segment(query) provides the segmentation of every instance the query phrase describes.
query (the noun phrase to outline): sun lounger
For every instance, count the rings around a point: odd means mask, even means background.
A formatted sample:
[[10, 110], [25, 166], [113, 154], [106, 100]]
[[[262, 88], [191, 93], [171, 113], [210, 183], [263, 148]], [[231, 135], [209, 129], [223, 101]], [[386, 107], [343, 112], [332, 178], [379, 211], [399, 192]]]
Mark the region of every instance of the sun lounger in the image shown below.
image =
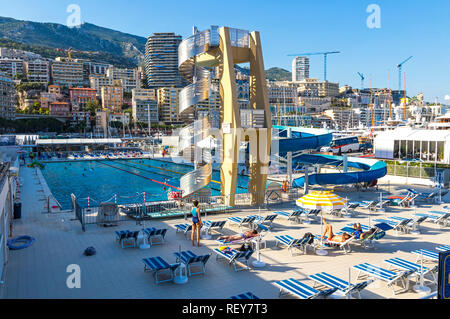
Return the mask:
[[[408, 276], [415, 271], [410, 270], [406, 270], [399, 273], [388, 270], [368, 263], [364, 263], [351, 267], [358, 271], [357, 280], [364, 275], [378, 279], [383, 281], [387, 283], [388, 287], [391, 287], [394, 295], [398, 293], [407, 291], [409, 287], [409, 283]], [[403, 289], [399, 291], [395, 291], [394, 284], [399, 284], [397, 283], [402, 283]]]
[[[175, 252], [174, 254], [176, 258], [176, 262], [180, 262], [186, 265], [188, 273], [188, 277], [189, 276], [200, 274], [204, 274], [206, 269], [206, 264], [210, 257], [210, 254], [201, 255], [197, 255], [191, 251], [189, 250], [187, 251]], [[191, 268], [193, 266], [200, 266], [201, 270], [197, 272], [192, 273]]]
[[359, 283], [353, 284], [329, 274], [325, 272], [321, 272], [308, 277], [316, 283], [319, 283], [330, 288], [335, 288], [341, 293], [347, 297], [350, 298], [353, 294], [357, 294], [358, 298], [361, 299], [360, 292], [375, 280], [367, 280]]
[[233, 224], [237, 224], [238, 225], [241, 230], [243, 226], [248, 226], [246, 227], [252, 228], [253, 222], [255, 220], [255, 216], [248, 216], [246, 217], [229, 217], [227, 220]]
[[247, 293], [238, 294], [240, 295], [231, 296], [230, 299], [259, 299], [258, 297], [251, 292], [245, 292]]
[[281, 217], [285, 218], [289, 221], [295, 221], [298, 223], [302, 222], [301, 221], [300, 217], [304, 211], [302, 210], [295, 210], [291, 212], [281, 211], [275, 212], [273, 213]]
[[262, 216], [254, 215], [255, 219], [253, 222], [256, 224], [261, 224], [265, 225], [270, 228], [272, 227], [273, 222], [278, 215], [276, 214], [268, 214], [270, 215]]
[[305, 219], [305, 223], [309, 222], [316, 221], [319, 219], [318, 215], [320, 214], [321, 210], [319, 209], [311, 209], [313, 210], [305, 211], [299, 216], [302, 218], [302, 223], [304, 218]]
[[203, 222], [203, 226], [202, 230], [204, 230], [206, 234], [211, 234], [212, 229], [213, 230], [215, 230], [220, 234], [222, 234], [222, 230], [226, 222], [227, 221], [208, 221], [210, 220]]
[[448, 225], [448, 221], [450, 218], [450, 213], [446, 213], [437, 211], [430, 211], [427, 213], [418, 213], [414, 215], [419, 216], [428, 216], [427, 221], [429, 221], [439, 225], [443, 227], [445, 227]]
[[[154, 257], [146, 258], [142, 259], [144, 263], [144, 271], [152, 271], [156, 284], [158, 284], [164, 282], [172, 281], [174, 277], [174, 273], [175, 269], [179, 267], [180, 263], [171, 264], [167, 263], [164, 259], [158, 256], [159, 257]], [[157, 275], [164, 272], [170, 275], [169, 279], [163, 280], [159, 280]]]
[[[253, 250], [243, 251], [239, 251], [232, 249], [223, 251], [217, 248], [213, 250], [217, 254], [216, 259], [217, 260], [221, 259], [225, 259], [228, 261], [229, 265], [233, 266], [235, 271], [245, 270], [249, 270], [250, 268], [248, 264], [248, 261], [254, 251]], [[241, 267], [237, 267], [238, 263], [240, 263], [245, 265]]]
[[350, 238], [343, 242], [338, 242], [330, 240], [325, 236], [322, 240], [321, 238], [322, 237], [318, 235], [314, 237], [316, 241], [319, 246], [322, 243], [323, 246], [328, 247], [337, 247], [343, 250], [345, 255], [346, 254], [352, 251], [351, 248], [350, 244], [355, 238], [355, 236], [351, 236]]
[[379, 219], [374, 220], [379, 223], [385, 223], [392, 227], [398, 234], [398, 232], [407, 233], [408, 231], [406, 225], [411, 222], [412, 222], [412, 219], [410, 219], [404, 218], [406, 219], [399, 220]]
[[363, 201], [361, 205], [359, 206], [362, 208], [368, 209], [370, 211], [376, 211], [377, 209], [377, 205], [381, 202], [378, 200], [375, 200], [371, 201]]
[[322, 291], [311, 287], [293, 278], [289, 278], [289, 279], [278, 281], [274, 283], [280, 288], [279, 296], [288, 294], [292, 294], [302, 299], [312, 299], [322, 297], [326, 297], [330, 295], [335, 292], [338, 288], [333, 288]]
[[428, 217], [427, 215], [422, 215], [424, 216], [416, 216], [410, 219], [402, 217], [396, 216], [394, 216], [388, 217], [388, 219], [396, 221], [402, 221], [406, 219], [410, 221], [404, 225], [404, 228], [405, 232], [414, 231], [419, 231], [420, 229], [419, 227], [421, 223], [425, 221]]
[[436, 250], [441, 251], [446, 251], [450, 250], [450, 245], [444, 245], [436, 247]]
[[334, 210], [333, 209], [332, 214], [340, 217], [344, 217], [345, 215], [349, 215], [353, 216], [356, 208], [357, 208], [361, 205], [358, 203], [350, 203], [345, 207], [339, 210]]
[[115, 232], [116, 236], [116, 238], [119, 242], [122, 248], [132, 248], [137, 246], [137, 238], [139, 234], [139, 231], [135, 231], [123, 230], [121, 231], [117, 231]]
[[[164, 239], [167, 231], [167, 229], [159, 229], [155, 228], [151, 227], [153, 228], [147, 228], [143, 229], [144, 233], [146, 234], [148, 243], [149, 245], [160, 244], [164, 243]], [[158, 241], [154, 242], [154, 239], [158, 239]]]
[[177, 234], [179, 232], [185, 233], [184, 234], [184, 235], [187, 240], [187, 233], [190, 231], [192, 231], [192, 224], [178, 224], [176, 225], [175, 225]]
[[424, 261], [429, 261], [438, 262], [439, 260], [439, 253], [432, 251], [424, 249], [419, 249], [411, 252], [417, 256], [416, 261], [417, 262], [419, 262], [423, 256]]
[[384, 260], [385, 263], [389, 265], [389, 269], [393, 268], [396, 269], [404, 271], [405, 270], [410, 270], [414, 271], [414, 274], [413, 274], [416, 278], [416, 283], [420, 277], [421, 269], [422, 267], [423, 271], [422, 273], [424, 277], [425, 276], [429, 273], [432, 277], [433, 282], [437, 283], [437, 278], [434, 273], [438, 271], [438, 266], [432, 267], [428, 267], [422, 266], [419, 264], [415, 263], [399, 258], [392, 258], [390, 259]]
[[297, 248], [303, 251], [303, 254], [306, 254], [306, 249], [309, 238], [305, 238], [297, 239], [292, 237], [288, 235], [277, 235], [279, 236], [274, 236], [277, 248], [279, 244], [283, 246], [288, 249], [289, 253], [293, 256], [292, 248]]

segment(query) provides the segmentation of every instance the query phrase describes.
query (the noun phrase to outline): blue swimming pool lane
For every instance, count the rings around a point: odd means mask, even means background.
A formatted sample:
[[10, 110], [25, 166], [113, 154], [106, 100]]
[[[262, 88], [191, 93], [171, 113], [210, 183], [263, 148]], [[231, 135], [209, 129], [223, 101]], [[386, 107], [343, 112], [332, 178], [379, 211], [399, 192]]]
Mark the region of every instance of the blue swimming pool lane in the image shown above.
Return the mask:
[[[146, 201], [156, 201], [167, 200], [167, 193], [173, 185], [172, 191], [179, 187], [180, 177], [193, 170], [192, 166], [151, 159], [127, 159], [125, 160], [83, 161], [61, 162], [48, 162], [42, 172], [51, 191], [64, 209], [71, 209], [71, 196], [73, 192], [80, 200], [82, 206], [87, 207], [88, 203], [87, 198], [89, 197], [91, 206], [97, 206], [99, 202], [114, 201], [114, 194], [117, 194], [117, 204], [143, 202], [142, 192], [146, 192]], [[214, 171], [210, 185], [212, 195], [220, 195], [220, 171]], [[247, 176], [238, 176], [238, 193], [245, 193], [249, 178]]]

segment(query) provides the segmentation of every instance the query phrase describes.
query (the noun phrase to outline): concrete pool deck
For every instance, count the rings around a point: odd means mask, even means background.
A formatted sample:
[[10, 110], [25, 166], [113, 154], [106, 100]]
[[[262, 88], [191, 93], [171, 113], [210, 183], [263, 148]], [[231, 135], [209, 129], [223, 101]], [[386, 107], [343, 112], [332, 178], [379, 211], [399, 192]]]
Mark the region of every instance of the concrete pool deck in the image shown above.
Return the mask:
[[[114, 227], [106, 228], [95, 225], [88, 225], [85, 233], [72, 212], [44, 213], [44, 203], [40, 198], [42, 190], [33, 169], [22, 167], [19, 173], [23, 180], [22, 193], [22, 219], [13, 221], [13, 236], [30, 235], [36, 239], [32, 246], [22, 250], [10, 251], [2, 297], [9, 298], [158, 298], [169, 299], [204, 298], [223, 299], [248, 291], [254, 292], [259, 298], [278, 298], [279, 290], [274, 282], [292, 277], [312, 286], [313, 282], [307, 276], [324, 271], [346, 280], [349, 276], [349, 269], [356, 264], [367, 262], [386, 268], [383, 260], [394, 257], [415, 261], [415, 256], [409, 252], [419, 248], [434, 250], [436, 246], [450, 243], [450, 227], [442, 228], [432, 223], [425, 222], [421, 226], [422, 234], [398, 234], [391, 231], [376, 244], [376, 249], [364, 249], [359, 245], [352, 245], [353, 252], [345, 254], [340, 250], [327, 248], [329, 255], [319, 256], [310, 251], [305, 255], [290, 256], [288, 250], [275, 247], [274, 235], [285, 234], [301, 238], [305, 232], [320, 234], [321, 224], [292, 224], [279, 217], [275, 218], [273, 231], [266, 236], [267, 248], [261, 250], [261, 260], [267, 264], [262, 268], [254, 268], [255, 253], [250, 260], [251, 270], [236, 272], [223, 261], [217, 261], [213, 249], [218, 247], [215, 238], [201, 241], [201, 247], [192, 247], [190, 240], [186, 240], [182, 234], [176, 232], [174, 224], [185, 223], [183, 218], [166, 220], [148, 221], [141, 227], [131, 220]], [[151, 274], [143, 270], [142, 258], [160, 256], [171, 263], [176, 262], [173, 253], [181, 248], [191, 250], [198, 254], [212, 254], [206, 266], [206, 275], [190, 276], [187, 284], [179, 285], [170, 282], [156, 285]], [[114, 231], [123, 229], [138, 230], [144, 227], [168, 228], [165, 244], [153, 246], [149, 249], [130, 248], [122, 249], [115, 239]], [[422, 297], [411, 290], [394, 296], [384, 282], [376, 281], [360, 293], [363, 299], [393, 298], [400, 299], [412, 299]], [[392, 216], [410, 216], [415, 213], [444, 209], [445, 204], [418, 204], [418, 208], [387, 208], [385, 212], [371, 212], [371, 220]], [[357, 217], [341, 218], [324, 214], [328, 223], [332, 224], [336, 232], [347, 224], [353, 222], [368, 224], [369, 216], [367, 210], [357, 209]], [[72, 264], [80, 265], [81, 272], [81, 288], [67, 288], [66, 281], [70, 274], [65, 270]], [[208, 215], [208, 220], [225, 220], [230, 216], [243, 216], [260, 213], [257, 208], [243, 211], [223, 214]], [[379, 192], [368, 192], [340, 193], [351, 200], [369, 200], [378, 198]], [[296, 205], [292, 202], [260, 211], [264, 215], [273, 211], [293, 209]], [[234, 234], [240, 232], [239, 228], [227, 223], [224, 229], [224, 234]], [[95, 256], [85, 257], [82, 252], [89, 246], [94, 246], [98, 252]], [[408, 186], [390, 184], [391, 194], [399, 194]], [[351, 270], [351, 281], [355, 282], [356, 272]], [[450, 194], [443, 198], [443, 202], [450, 203]], [[435, 290], [436, 286], [427, 281], [425, 283]], [[410, 288], [416, 283], [411, 280]]]

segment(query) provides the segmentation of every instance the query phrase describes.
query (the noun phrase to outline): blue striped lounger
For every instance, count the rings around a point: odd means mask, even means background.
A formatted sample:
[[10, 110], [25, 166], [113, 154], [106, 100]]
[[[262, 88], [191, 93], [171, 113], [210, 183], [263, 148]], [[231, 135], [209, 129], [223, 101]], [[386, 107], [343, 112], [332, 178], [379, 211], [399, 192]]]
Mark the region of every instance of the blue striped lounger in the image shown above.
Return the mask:
[[[179, 263], [171, 264], [167, 263], [164, 259], [158, 256], [159, 257], [151, 257], [142, 259], [144, 263], [144, 271], [152, 271], [155, 281], [158, 284], [164, 282], [172, 281], [174, 277], [173, 273], [175, 270], [181, 264]], [[163, 280], [159, 280], [157, 275], [161, 272], [165, 272], [164, 271], [169, 273], [170, 275], [169, 279]]]
[[426, 267], [419, 264], [413, 263], [409, 261], [399, 258], [395, 258], [388, 259], [383, 261], [388, 264], [390, 269], [391, 268], [403, 270], [413, 270], [416, 275], [416, 280], [418, 280], [421, 272], [421, 268], [422, 268], [424, 276], [429, 273], [432, 275], [433, 281], [437, 283], [437, 281], [436, 277], [433, 272], [437, 271], [437, 266], [436, 266], [432, 268]]
[[355, 284], [349, 283], [349, 282], [329, 274], [325, 272], [321, 272], [308, 277], [315, 282], [319, 283], [326, 286], [330, 288], [336, 288], [340, 292], [349, 298], [356, 293], [359, 299], [361, 299], [360, 291], [367, 287], [371, 283], [375, 280], [369, 280]]
[[177, 234], [179, 232], [183, 232], [186, 239], [187, 239], [187, 233], [192, 230], [192, 224], [179, 224], [175, 225]]
[[[359, 271], [358, 274], [357, 279], [361, 278], [361, 273], [387, 282], [388, 287], [391, 287], [394, 295], [399, 292], [403, 292], [408, 290], [409, 286], [409, 280], [406, 278], [415, 271], [404, 271], [399, 273], [388, 270], [368, 263], [363, 263], [358, 265], [353, 266], [352, 268]], [[395, 291], [393, 285], [398, 282], [402, 282], [404, 290], [399, 291]]]
[[[204, 274], [205, 272], [206, 262], [209, 260], [210, 254], [202, 255], [197, 255], [191, 251], [189, 250], [187, 251], [175, 252], [174, 255], [176, 256], [176, 260], [177, 262], [181, 262], [187, 266], [189, 276], [200, 274]], [[191, 266], [195, 266], [193, 265], [199, 265], [201, 268], [201, 270], [193, 273], [191, 270]]]
[[450, 250], [450, 245], [444, 245], [436, 247], [436, 250], [441, 251], [446, 251]]
[[293, 257], [292, 248], [296, 247], [302, 250], [303, 250], [303, 254], [306, 254], [306, 245], [309, 240], [309, 238], [293, 238], [292, 236], [286, 235], [281, 235], [277, 236], [274, 236], [274, 237], [276, 241], [276, 247], [280, 244], [286, 247]]
[[[228, 260], [229, 264], [233, 266], [235, 271], [245, 270], [249, 270], [250, 268], [248, 264], [248, 261], [254, 251], [253, 250], [245, 251], [238, 251], [233, 249], [225, 251], [221, 251], [221, 250], [217, 248], [213, 250], [217, 254], [216, 259], [222, 258]], [[237, 266], [238, 261], [244, 264], [244, 266], [242, 267], [237, 267]]]
[[260, 299], [257, 296], [250, 292], [246, 292], [246, 293], [241, 294], [230, 297], [230, 299]]
[[422, 255], [425, 262], [427, 260], [429, 261], [433, 261], [437, 262], [439, 259], [439, 253], [432, 251], [424, 249], [420, 249], [410, 252], [417, 256], [416, 262], [420, 261]]
[[289, 278], [289, 279], [278, 281], [274, 283], [280, 288], [279, 296], [285, 295], [290, 293], [302, 299], [311, 299], [316, 298], [321, 296], [324, 297], [329, 296], [337, 290], [336, 288], [330, 289], [323, 291], [317, 290], [293, 278]]

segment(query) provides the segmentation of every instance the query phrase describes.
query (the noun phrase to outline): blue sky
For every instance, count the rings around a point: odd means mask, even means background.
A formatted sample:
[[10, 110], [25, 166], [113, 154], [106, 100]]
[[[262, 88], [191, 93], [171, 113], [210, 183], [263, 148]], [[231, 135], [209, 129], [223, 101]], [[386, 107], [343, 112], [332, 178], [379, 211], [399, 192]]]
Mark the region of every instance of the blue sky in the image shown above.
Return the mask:
[[[69, 14], [65, 11], [69, 4], [79, 4], [81, 11], [82, 21], [145, 37], [155, 32], [175, 32], [185, 37], [191, 34], [193, 24], [202, 30], [213, 24], [260, 31], [266, 68], [277, 66], [290, 70], [291, 59], [288, 54], [323, 51], [341, 51], [341, 54], [330, 55], [328, 61], [328, 80], [359, 87], [360, 79], [356, 72], [362, 72], [366, 77], [365, 83], [368, 87], [372, 76], [373, 87], [387, 87], [390, 72], [392, 89], [398, 89], [397, 64], [410, 56], [415, 56], [402, 68], [406, 75], [408, 94], [413, 95], [423, 91], [426, 101], [434, 101], [436, 97], [445, 104], [444, 96], [450, 93], [450, 1], [444, 0], [421, 1], [413, 0], [281, 0], [275, 1], [257, 0], [208, 0], [183, 1], [173, 0], [121, 0], [67, 0], [22, 0], [18, 1], [0, 0], [0, 15], [25, 20], [60, 23], [65, 24]], [[381, 28], [368, 29], [366, 21], [370, 14], [365, 11], [370, 4], [377, 4], [381, 10]], [[311, 61], [311, 77], [323, 78], [323, 56], [312, 56]]]

